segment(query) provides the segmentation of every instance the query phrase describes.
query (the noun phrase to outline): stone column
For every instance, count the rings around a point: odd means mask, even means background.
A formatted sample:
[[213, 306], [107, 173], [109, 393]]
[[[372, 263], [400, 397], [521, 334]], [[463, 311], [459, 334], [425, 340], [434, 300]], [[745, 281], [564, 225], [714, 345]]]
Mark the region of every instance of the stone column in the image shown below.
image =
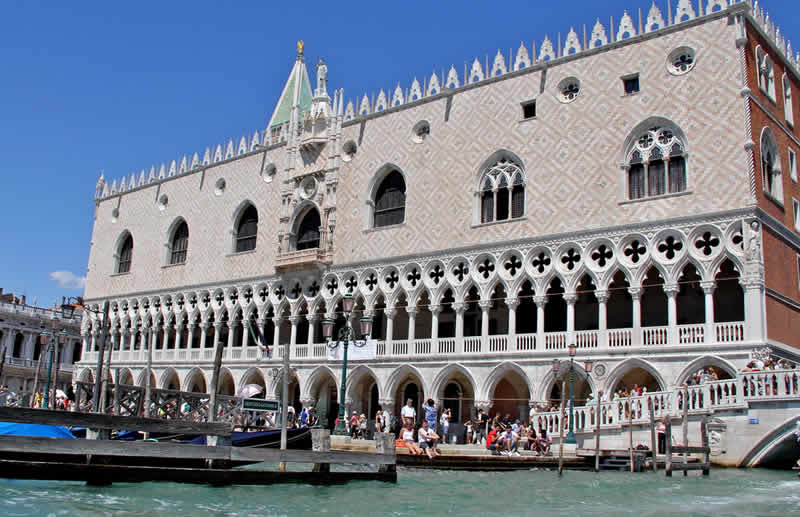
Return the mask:
[[396, 309], [392, 306], [388, 306], [384, 309], [384, 313], [386, 320], [386, 354], [389, 355], [392, 353], [393, 334], [393, 320], [395, 313]]
[[125, 350], [126, 350], [126, 344], [128, 347], [130, 343], [128, 339], [126, 339], [126, 334], [129, 334], [127, 328], [123, 327], [119, 330], [120, 334], [119, 347], [120, 351]]
[[431, 313], [431, 336], [432, 346], [435, 351], [438, 340], [439, 324], [439, 315], [442, 309], [441, 305], [430, 305], [429, 309]]
[[288, 318], [291, 325], [289, 348], [294, 355], [289, 357], [296, 358], [296, 348], [297, 330], [297, 326], [300, 320], [300, 316], [292, 316]]
[[163, 327], [162, 349], [165, 350], [168, 348], [170, 333], [173, 327], [171, 323], [165, 323]]
[[643, 338], [641, 328], [641, 303], [642, 287], [630, 287], [628, 290], [632, 300], [632, 320], [633, 324], [632, 337], [632, 346], [638, 346], [643, 344]]
[[489, 311], [491, 307], [491, 300], [479, 300], [479, 306], [481, 309], [481, 352], [486, 352], [488, 349], [489, 323]]
[[677, 314], [677, 308], [676, 299], [679, 289], [676, 284], [664, 285], [664, 291], [667, 297], [668, 307], [668, 344], [678, 344]]
[[176, 333], [175, 338], [174, 347], [176, 350], [181, 348], [182, 344], [182, 333], [184, 328], [184, 324], [182, 323], [178, 323], [175, 327]]
[[418, 309], [415, 307], [405, 307], [408, 315], [408, 334], [409, 350], [413, 350], [413, 342], [415, 338], [415, 320]]
[[608, 348], [607, 315], [607, 304], [609, 297], [609, 292], [604, 290], [595, 291], [595, 295], [598, 301], [598, 330], [599, 328], [598, 345], [599, 348]]
[[464, 314], [468, 304], [461, 302], [452, 303], [456, 318], [455, 325], [456, 347], [456, 353], [460, 354], [464, 353]]
[[[249, 347], [250, 337], [251, 320], [247, 319], [242, 321], [242, 340], [241, 344], [243, 349], [247, 349]], [[245, 358], [244, 354], [242, 357]]]
[[206, 348], [207, 334], [208, 329], [210, 325], [211, 324], [207, 321], [203, 321], [200, 323], [201, 333], [200, 344], [200, 348], [202, 349]]
[[238, 323], [233, 319], [229, 319], [227, 326], [228, 328], [228, 337], [227, 344], [228, 354], [231, 354], [232, 347], [234, 346], [235, 334], [235, 327]]
[[753, 342], [760, 347], [766, 343], [766, 325], [764, 295], [765, 288], [763, 281], [756, 279], [744, 279], [739, 282], [743, 287], [744, 291], [745, 313], [745, 339]]
[[[282, 319], [281, 317], [274, 317], [273, 320], [274, 327], [273, 338], [273, 356], [277, 357], [278, 352], [280, 343], [280, 327]], [[285, 350], [285, 352], [288, 351], [288, 346]]]
[[308, 322], [308, 332], [307, 343], [310, 347], [314, 344], [315, 338], [315, 327], [319, 317], [315, 314], [307, 314], [306, 318]]
[[545, 306], [547, 302], [547, 296], [543, 295], [532, 297], [537, 308], [537, 326], [536, 349], [543, 350], [545, 346]]
[[574, 293], [563, 294], [563, 297], [567, 305], [567, 345], [575, 343], [576, 334], [575, 333], [575, 306], [578, 296]]
[[704, 281], [699, 284], [704, 291], [705, 311], [704, 342], [708, 344], [716, 342], [716, 336], [714, 330], [714, 321], [715, 317], [714, 312], [714, 304], [713, 295], [716, 285], [715, 281]]
[[508, 308], [508, 328], [507, 332], [508, 336], [508, 351], [517, 351], [516, 334], [516, 310], [519, 304], [519, 299], [515, 298], [506, 298], [505, 303]]
[[189, 322], [188, 325], [188, 331], [186, 347], [187, 349], [192, 347], [192, 345], [194, 337], [195, 330], [197, 326], [196, 322]]

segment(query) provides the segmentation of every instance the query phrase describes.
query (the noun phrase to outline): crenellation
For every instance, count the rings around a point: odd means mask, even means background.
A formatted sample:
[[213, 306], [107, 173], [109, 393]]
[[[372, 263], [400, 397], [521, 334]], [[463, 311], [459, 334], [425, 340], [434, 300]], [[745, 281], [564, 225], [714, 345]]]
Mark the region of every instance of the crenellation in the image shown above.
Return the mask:
[[[454, 89], [486, 81], [538, 64], [589, 51], [644, 34], [648, 34], [704, 16], [714, 16], [739, 4], [746, 4], [745, 12], [777, 47], [795, 73], [800, 75], [800, 54], [795, 55], [790, 42], [785, 39], [770, 17], [756, 0], [704, 0], [687, 0], [667, 1], [667, 20], [663, 12], [652, 0], [644, 23], [640, 8], [638, 25], [626, 10], [616, 27], [612, 16], [606, 24], [597, 19], [587, 40], [585, 25], [582, 41], [577, 31], [571, 26], [561, 48], [561, 33], [558, 37], [558, 49], [547, 34], [540, 43], [537, 56], [536, 41], [532, 42], [530, 50], [522, 41], [515, 54], [509, 50], [508, 61], [499, 48], [489, 68], [488, 55], [485, 64], [475, 57], [470, 67], [465, 64], [462, 76], [452, 64], [445, 77], [444, 71], [440, 77], [435, 71], [421, 85], [415, 76], [409, 88], [404, 88], [400, 82], [391, 90], [391, 102], [383, 89], [371, 100], [365, 93], [359, 101], [349, 100], [345, 109], [342, 97], [333, 96], [333, 114], [340, 113], [345, 122], [390, 108], [395, 108], [441, 93], [443, 81], [446, 89]], [[172, 167], [177, 161], [171, 160], [168, 174], [152, 175], [145, 180], [144, 170], [138, 180], [120, 181], [117, 189], [109, 188], [102, 196], [118, 194], [154, 181], [158, 181], [255, 151], [259, 145], [269, 146], [287, 141], [289, 122], [273, 127], [270, 141], [269, 129], [263, 133], [263, 139], [255, 130], [249, 145], [247, 137], [241, 136], [237, 147], [233, 139], [206, 150], [201, 161], [195, 151], [190, 164], [184, 155], [179, 167]]]

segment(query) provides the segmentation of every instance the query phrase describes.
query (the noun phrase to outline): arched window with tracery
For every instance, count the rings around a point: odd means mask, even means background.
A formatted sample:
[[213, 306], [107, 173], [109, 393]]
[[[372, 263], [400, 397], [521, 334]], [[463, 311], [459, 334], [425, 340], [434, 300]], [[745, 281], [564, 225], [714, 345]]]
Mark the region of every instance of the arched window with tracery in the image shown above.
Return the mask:
[[406, 185], [402, 175], [398, 170], [393, 170], [384, 177], [379, 186], [376, 192], [374, 202], [374, 227], [381, 227], [402, 224], [404, 220], [406, 199]]
[[133, 241], [132, 236], [129, 232], [123, 239], [120, 245], [117, 256], [118, 256], [116, 273], [119, 274], [129, 273], [131, 268], [133, 248]]
[[760, 149], [761, 153], [762, 179], [762, 188], [765, 194], [770, 196], [780, 203], [783, 203], [781, 164], [776, 141], [773, 134], [769, 128], [765, 128], [762, 133]]
[[480, 214], [480, 223], [487, 223], [520, 218], [524, 215], [525, 197], [525, 175], [522, 166], [514, 160], [504, 157], [488, 166], [482, 173], [479, 184]]
[[258, 213], [256, 209], [253, 205], [249, 205], [244, 211], [240, 217], [236, 227], [236, 236], [235, 249], [236, 253], [250, 251], [256, 249], [258, 222]]
[[626, 154], [627, 184], [627, 195], [629, 200], [634, 200], [684, 192], [687, 188], [686, 146], [685, 142], [673, 128], [659, 126], [655, 126], [640, 132], [632, 139]]
[[320, 233], [321, 221], [319, 212], [315, 207], [306, 212], [298, 227], [296, 242], [296, 250], [301, 250], [319, 248], [320, 244]]
[[169, 264], [172, 265], [185, 263], [187, 255], [189, 234], [188, 226], [185, 221], [181, 221], [173, 233], [170, 243], [170, 257]]
[[764, 52], [762, 48], [759, 45], [756, 49], [756, 61], [758, 69], [758, 80], [759, 88], [773, 101], [775, 101], [776, 97], [774, 68], [772, 60], [768, 54]]

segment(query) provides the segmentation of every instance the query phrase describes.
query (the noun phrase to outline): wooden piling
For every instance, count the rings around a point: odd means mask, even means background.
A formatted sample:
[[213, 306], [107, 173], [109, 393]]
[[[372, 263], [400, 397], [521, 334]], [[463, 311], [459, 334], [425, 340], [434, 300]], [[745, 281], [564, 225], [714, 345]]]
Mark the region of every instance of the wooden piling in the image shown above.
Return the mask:
[[598, 390], [597, 403], [596, 427], [595, 446], [595, 472], [599, 472], [600, 456], [600, 442], [601, 420], [601, 402], [603, 394], [602, 390]]
[[653, 471], [657, 473], [657, 457], [658, 447], [655, 426], [654, 404], [652, 398], [648, 397], [648, 410], [650, 418], [650, 432], [651, 442], [652, 464]]
[[[682, 386], [684, 397], [683, 404], [682, 427], [683, 441], [682, 445], [685, 447], [688, 447], [688, 419], [689, 397], [688, 385], [684, 383]], [[688, 463], [688, 458], [686, 454], [683, 454], [683, 462], [684, 464]], [[683, 471], [684, 476], [688, 476], [688, 470]]]
[[633, 449], [633, 413], [634, 411], [632, 398], [629, 397], [628, 403], [629, 423], [629, 450], [630, 466], [631, 472], [635, 472], [635, 465]]
[[700, 427], [701, 431], [701, 445], [704, 450], [703, 455], [703, 465], [702, 472], [703, 476], [709, 476], [710, 472], [710, 449], [708, 437], [707, 424], [707, 417], [704, 417], [701, 421]]
[[672, 477], [672, 443], [671, 445], [672, 430], [671, 417], [667, 416], [665, 420], [665, 451], [666, 459], [665, 461], [666, 477]]
[[566, 381], [562, 379], [561, 394], [560, 417], [558, 422], [559, 428], [559, 455], [558, 472], [559, 476], [563, 476], [563, 467], [564, 439], [565, 441], [564, 432], [564, 423], [565, 413], [564, 409], [566, 398]]
[[217, 404], [218, 386], [222, 359], [225, 343], [219, 339], [219, 333], [215, 331], [215, 340], [217, 340], [215, 351], [215, 356], [213, 368], [212, 377], [210, 388], [210, 396], [208, 412], [208, 422], [216, 422], [217, 410], [216, 412]]

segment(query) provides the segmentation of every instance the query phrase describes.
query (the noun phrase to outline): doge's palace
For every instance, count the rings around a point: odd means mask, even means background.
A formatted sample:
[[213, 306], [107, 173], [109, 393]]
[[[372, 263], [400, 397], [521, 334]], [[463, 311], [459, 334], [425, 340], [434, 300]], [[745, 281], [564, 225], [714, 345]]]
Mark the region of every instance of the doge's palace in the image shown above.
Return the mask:
[[[345, 400], [350, 409], [372, 415], [379, 405], [397, 413], [406, 400], [435, 399], [461, 423], [478, 408], [525, 417], [530, 407], [561, 398], [551, 364], [577, 345], [577, 401], [637, 385], [655, 393], [679, 386], [701, 368], [709, 368], [721, 379], [735, 377], [755, 349], [769, 345], [777, 355], [796, 360], [800, 329], [800, 210], [795, 157], [800, 148], [793, 97], [800, 86], [799, 62], [768, 16], [750, 2], [671, 0], [667, 13], [656, 7], [568, 30], [566, 38], [552, 36], [402, 84], [392, 90], [350, 98], [327, 83], [328, 62], [306, 63], [302, 44], [266, 128], [126, 177], [98, 180], [85, 301], [94, 307], [109, 303], [111, 366], [116, 382], [144, 387], [147, 355], [152, 358], [152, 387], [201, 393], [209, 390], [215, 343], [225, 343], [220, 392], [232, 396], [248, 383], [263, 386], [266, 398], [278, 396], [281, 359], [288, 352], [292, 368], [291, 399], [295, 405], [316, 405], [324, 416], [336, 415], [342, 362], [329, 359], [322, 333], [323, 319], [344, 327], [342, 296], [355, 296], [353, 319], [372, 317], [376, 358], [350, 361]], [[86, 313], [83, 323], [84, 352], [76, 380], [91, 380], [100, 342], [94, 314]], [[587, 358], [594, 362], [589, 375], [581, 366]]]

